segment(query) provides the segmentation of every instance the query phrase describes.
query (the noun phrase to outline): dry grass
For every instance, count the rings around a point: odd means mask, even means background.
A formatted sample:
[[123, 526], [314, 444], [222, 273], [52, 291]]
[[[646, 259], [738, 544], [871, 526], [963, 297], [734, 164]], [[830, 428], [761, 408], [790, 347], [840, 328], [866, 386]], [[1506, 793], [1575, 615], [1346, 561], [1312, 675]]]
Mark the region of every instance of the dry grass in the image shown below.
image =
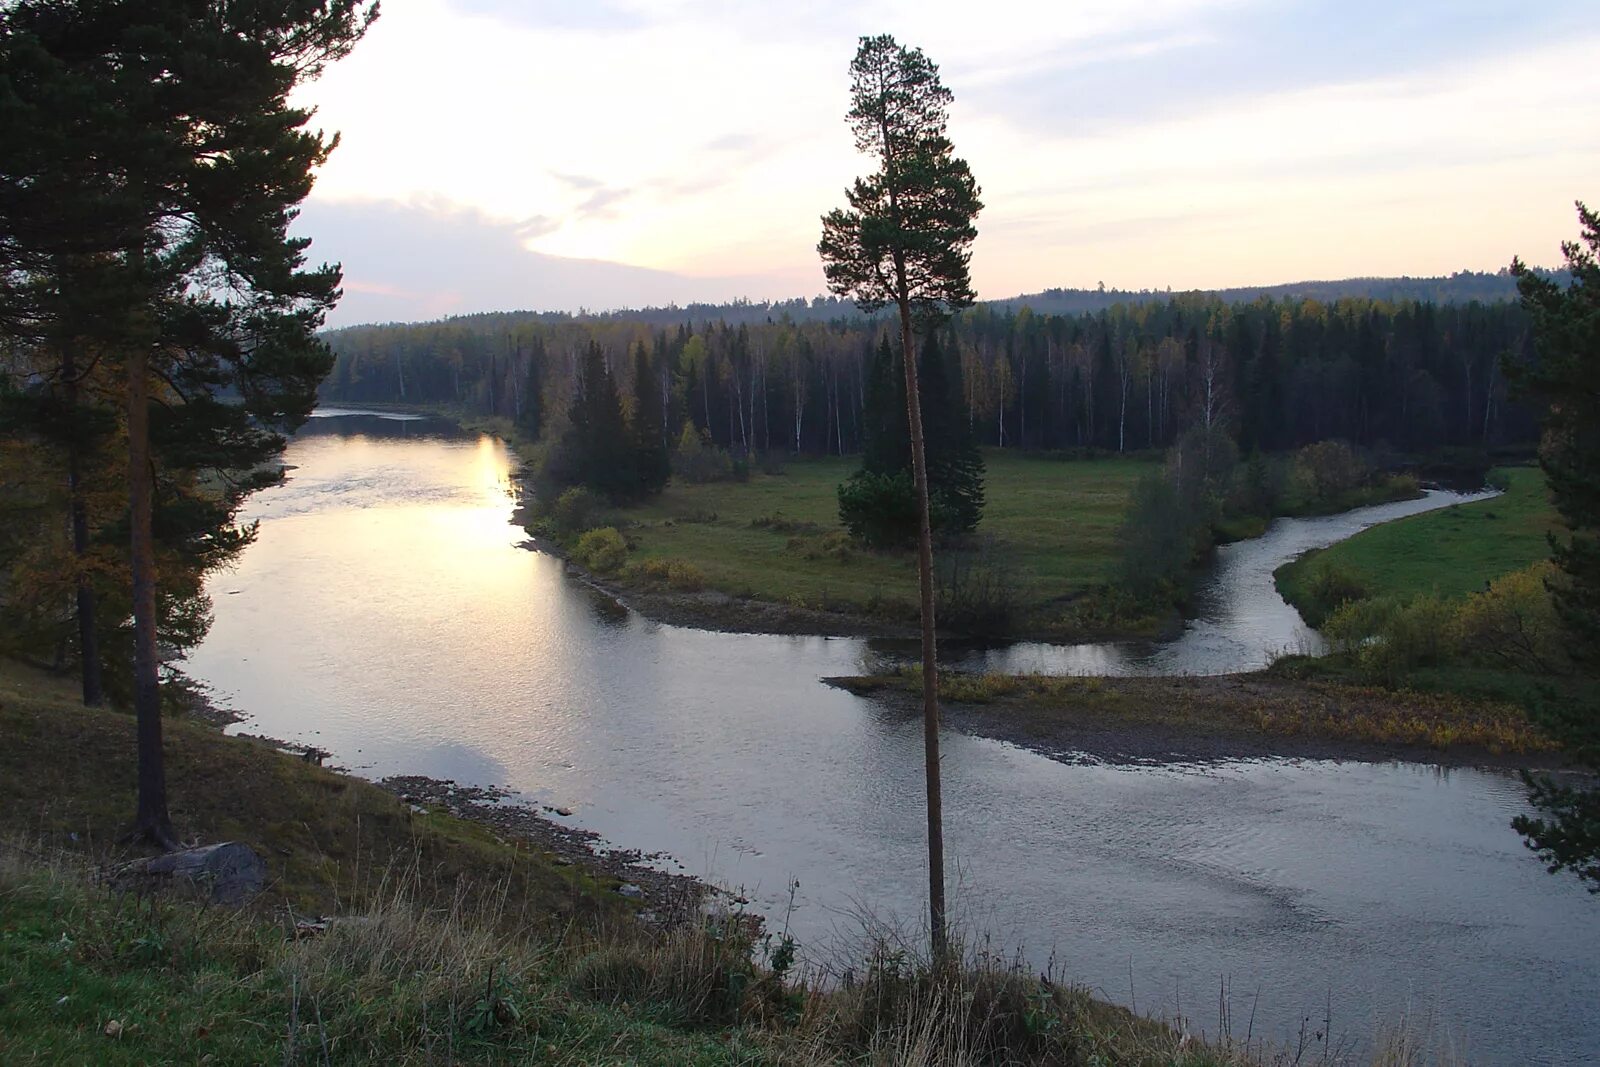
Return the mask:
[[[1040, 731], [1066, 730], [1076, 723], [1114, 724], [1169, 731], [1174, 735], [1207, 735], [1263, 738], [1294, 737], [1368, 745], [1481, 750], [1495, 755], [1550, 752], [1556, 747], [1513, 702], [1443, 692], [1417, 692], [1330, 681], [1312, 681], [1263, 674], [1212, 678], [1115, 678], [953, 673], [940, 675], [941, 696], [953, 704], [988, 705], [995, 711], [1020, 718]], [[836, 682], [860, 694], [880, 690], [920, 692], [921, 670], [912, 666], [894, 674], [840, 679]]]
[[[265, 859], [271, 877], [266, 903], [321, 913], [363, 909], [405, 880], [423, 902], [447, 908], [460, 894], [486, 908], [501, 908], [492, 895], [506, 894], [505, 907], [533, 921], [564, 922], [573, 915], [622, 914], [608, 888], [540, 853], [503, 841], [484, 827], [440, 813], [419, 813], [380, 787], [282, 754], [266, 743], [225, 736], [205, 723], [170, 716], [164, 725], [170, 805], [181, 836], [202, 841], [244, 840]], [[70, 681], [0, 659], [0, 833], [44, 848], [65, 847], [105, 863], [125, 857], [118, 843], [135, 808], [134, 722], [130, 715], [78, 705]]]

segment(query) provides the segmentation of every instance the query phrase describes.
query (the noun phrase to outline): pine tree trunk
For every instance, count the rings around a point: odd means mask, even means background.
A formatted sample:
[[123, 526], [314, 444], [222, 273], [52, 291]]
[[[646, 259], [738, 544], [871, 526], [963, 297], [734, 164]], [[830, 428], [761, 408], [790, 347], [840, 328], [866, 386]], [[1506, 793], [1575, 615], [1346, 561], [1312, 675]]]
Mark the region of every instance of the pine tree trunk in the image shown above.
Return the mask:
[[[87, 507], [82, 488], [83, 444], [75, 428], [69, 437], [68, 458], [69, 507], [72, 547], [77, 573], [75, 596], [75, 610], [78, 629], [82, 700], [85, 706], [96, 707], [103, 703], [102, 665], [100, 660], [96, 628], [96, 596], [85, 567], [89, 546]], [[79, 402], [79, 379], [72, 348], [69, 344], [62, 353], [62, 373], [68, 409], [76, 418]]]
[[[902, 298], [899, 304], [912, 464], [919, 516], [918, 561], [920, 603], [929, 876], [930, 923], [934, 961], [938, 964], [946, 963], [948, 952], [945, 903], [937, 663], [933, 589], [930, 505], [917, 365], [914, 353], [909, 301]], [[905, 293], [903, 264], [896, 259], [901, 292]]]
[[130, 355], [128, 393], [129, 483], [134, 640], [134, 697], [137, 743], [137, 810], [130, 839], [141, 839], [168, 850], [178, 846], [168, 811], [164, 767], [157, 650], [156, 577], [153, 537], [153, 489], [149, 438], [148, 351], [141, 345]]

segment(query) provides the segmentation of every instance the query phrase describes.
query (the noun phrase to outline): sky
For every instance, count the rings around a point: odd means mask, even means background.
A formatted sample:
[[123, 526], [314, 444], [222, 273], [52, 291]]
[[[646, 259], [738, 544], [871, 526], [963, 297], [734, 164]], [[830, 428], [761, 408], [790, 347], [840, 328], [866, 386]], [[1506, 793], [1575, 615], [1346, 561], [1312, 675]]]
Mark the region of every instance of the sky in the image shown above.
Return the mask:
[[1214, 288], [1316, 279], [1500, 269], [1514, 256], [1552, 266], [1577, 228], [1573, 200], [1600, 202], [1600, 32], [1591, 0], [1551, 0], [1537, 5], [1473, 0], [1154, 0], [758, 2], [743, 0], [384, 0], [381, 17], [353, 54], [296, 92], [295, 103], [317, 109], [311, 125], [342, 138], [296, 223], [315, 260], [343, 263], [346, 295], [329, 324], [420, 320], [484, 310], [571, 310], [818, 295], [826, 290], [815, 248], [823, 216], [872, 162], [856, 153], [847, 126], [848, 66], [860, 35], [887, 32], [929, 54], [955, 96], [948, 133], [983, 188], [971, 269], [980, 299], [1057, 287]]

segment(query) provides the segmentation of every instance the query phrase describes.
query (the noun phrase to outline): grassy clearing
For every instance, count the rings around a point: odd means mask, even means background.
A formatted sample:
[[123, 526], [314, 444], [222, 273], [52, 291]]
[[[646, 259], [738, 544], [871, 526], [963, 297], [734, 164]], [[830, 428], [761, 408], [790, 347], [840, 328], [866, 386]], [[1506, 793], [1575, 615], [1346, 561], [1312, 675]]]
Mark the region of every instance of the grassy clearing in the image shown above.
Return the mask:
[[[941, 695], [952, 703], [986, 706], [1016, 719], [1025, 734], [1047, 741], [1054, 735], [1071, 742], [1076, 726], [1123, 727], [1167, 735], [1257, 739], [1298, 738], [1345, 744], [1484, 751], [1494, 755], [1541, 753], [1555, 750], [1516, 704], [1492, 697], [1409, 690], [1401, 692], [1357, 683], [1354, 679], [1298, 676], [1286, 668], [1277, 674], [1208, 678], [1088, 678], [1030, 675], [941, 674]], [[895, 674], [839, 679], [835, 682], [860, 694], [879, 690], [920, 693], [920, 669], [912, 667]]]
[[[418, 813], [383, 789], [282, 754], [263, 742], [225, 736], [207, 724], [171, 717], [165, 724], [170, 806], [179, 833], [206, 841], [241, 840], [251, 844], [267, 863], [271, 881], [263, 906], [288, 905], [305, 912], [324, 913], [355, 907], [387, 891], [386, 884], [408, 876], [425, 900], [477, 899], [491, 893], [509, 893], [508, 909], [541, 921], [564, 922], [574, 916], [621, 916], [622, 909], [600, 883], [531, 850], [508, 846], [482, 826], [439, 813]], [[71, 682], [0, 659], [0, 834], [48, 849], [62, 845], [101, 861], [118, 857], [117, 841], [135, 808], [135, 728], [131, 715], [81, 707]]]
[[[895, 616], [910, 612], [916, 596], [915, 560], [909, 553], [875, 553], [829, 545], [828, 535], [840, 532], [835, 488], [859, 466], [858, 458], [789, 461], [782, 475], [753, 472], [748, 482], [669, 486], [659, 499], [617, 515], [633, 545], [633, 559], [682, 559], [701, 570], [708, 588], [738, 596], [797, 606]], [[994, 451], [986, 454], [988, 503], [979, 533], [994, 540], [994, 555], [1008, 566], [1026, 612], [1045, 613], [1052, 603], [1077, 596], [1110, 578], [1117, 561], [1116, 531], [1122, 521], [1130, 488], [1150, 463], [1138, 460], [1059, 461]]]
[[1503, 478], [1507, 491], [1495, 499], [1454, 506], [1376, 526], [1328, 548], [1312, 552], [1280, 568], [1275, 575], [1280, 593], [1304, 613], [1316, 600], [1314, 586], [1321, 573], [1347, 576], [1370, 596], [1436, 595], [1452, 600], [1483, 589], [1489, 581], [1550, 556], [1546, 536], [1560, 521], [1549, 499], [1542, 472], [1532, 467], [1498, 468], [1490, 477]]

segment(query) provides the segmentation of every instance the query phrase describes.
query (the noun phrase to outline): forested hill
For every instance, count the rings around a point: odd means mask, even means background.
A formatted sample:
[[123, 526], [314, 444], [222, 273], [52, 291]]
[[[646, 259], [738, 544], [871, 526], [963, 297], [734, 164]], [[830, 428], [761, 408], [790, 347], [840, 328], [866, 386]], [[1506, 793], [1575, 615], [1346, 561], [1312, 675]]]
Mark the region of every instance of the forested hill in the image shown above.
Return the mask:
[[[1528, 331], [1521, 308], [1512, 302], [1447, 304], [1347, 298], [1331, 301], [1263, 296], [1245, 303], [1190, 293], [1065, 315], [988, 304], [966, 311], [945, 327], [941, 340], [979, 439], [985, 445], [1036, 450], [1090, 448], [1117, 451], [1167, 447], [1197, 422], [1224, 425], [1244, 451], [1289, 449], [1327, 438], [1415, 453], [1447, 446], [1484, 449], [1533, 439], [1535, 422], [1511, 400], [1499, 365], [1503, 352], [1528, 353]], [[478, 315], [425, 324], [349, 328], [329, 335], [338, 359], [322, 393], [326, 401], [444, 405], [511, 418], [536, 437], [559, 425], [570, 407], [574, 367], [591, 340], [599, 345], [624, 396], [661, 404], [661, 426], [674, 440], [687, 422], [733, 452], [847, 453], [861, 450], [865, 381], [882, 323], [855, 315], [802, 321], [763, 315], [756, 322], [692, 317], [683, 310], [664, 324], [624, 316]], [[648, 390], [635, 381], [641, 364], [650, 376]]]
[[[1204, 292], [1226, 303], [1245, 303], [1265, 297], [1276, 299], [1311, 299], [1328, 302], [1351, 297], [1390, 302], [1417, 302], [1441, 304], [1490, 303], [1517, 300], [1516, 279], [1505, 268], [1495, 273], [1464, 271], [1441, 277], [1352, 278], [1340, 280], [1292, 282], [1265, 286], [1231, 288]], [[1012, 308], [1028, 307], [1037, 313], [1070, 314], [1103, 310], [1120, 303], [1145, 303], [1172, 299], [1174, 291], [1056, 288], [992, 302]], [[1564, 286], [1571, 281], [1566, 270], [1548, 274]]]
[[[981, 302], [985, 305], [1019, 310], [1025, 306], [1040, 314], [1071, 314], [1108, 310], [1119, 304], [1138, 304], [1168, 301], [1179, 295], [1213, 297], [1225, 303], [1249, 302], [1262, 297], [1312, 299], [1328, 302], [1350, 297], [1396, 302], [1420, 302], [1442, 304], [1487, 303], [1516, 300], [1515, 280], [1504, 270], [1495, 273], [1465, 271], [1442, 277], [1357, 278], [1329, 281], [1306, 281], [1265, 286], [1189, 291], [1058, 288]], [[559, 312], [522, 311], [488, 312], [457, 316], [443, 321], [488, 334], [529, 323], [558, 323], [576, 319], [603, 322], [635, 322], [658, 326], [676, 326], [683, 323], [724, 322], [732, 326], [769, 322], [850, 322], [875, 316], [863, 316], [852, 303], [832, 296], [769, 301], [738, 300], [719, 304], [695, 303], [687, 305], [601, 311]], [[347, 333], [359, 333], [381, 324], [364, 324], [327, 332], [331, 340]], [[1565, 271], [1549, 274], [1565, 285], [1569, 279]]]

